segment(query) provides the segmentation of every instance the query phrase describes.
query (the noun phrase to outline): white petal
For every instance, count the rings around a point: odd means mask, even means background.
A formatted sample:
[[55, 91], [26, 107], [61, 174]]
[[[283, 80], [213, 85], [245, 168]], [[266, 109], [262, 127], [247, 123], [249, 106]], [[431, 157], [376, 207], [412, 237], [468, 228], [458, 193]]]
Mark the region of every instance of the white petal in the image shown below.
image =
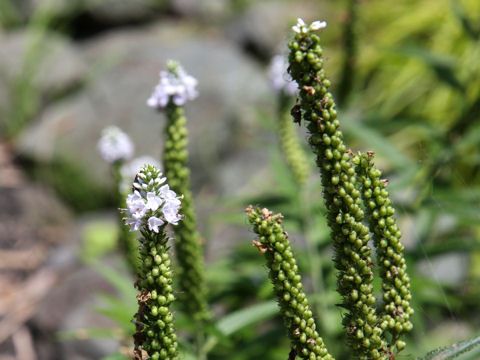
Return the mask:
[[310, 29], [315, 31], [321, 29], [326, 28], [327, 24], [327, 22], [325, 21], [315, 21], [310, 25]]

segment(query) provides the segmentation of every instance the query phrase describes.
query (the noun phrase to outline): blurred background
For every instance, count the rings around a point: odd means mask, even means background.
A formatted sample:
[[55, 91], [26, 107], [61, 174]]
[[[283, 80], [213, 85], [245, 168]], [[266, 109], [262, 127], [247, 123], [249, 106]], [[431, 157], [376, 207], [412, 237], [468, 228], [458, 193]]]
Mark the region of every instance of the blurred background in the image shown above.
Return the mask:
[[[210, 359], [286, 359], [289, 349], [262, 258], [251, 244], [253, 237], [242, 212], [250, 202], [284, 213], [322, 336], [337, 359], [350, 359], [343, 343], [329, 237], [317, 173], [301, 127], [297, 132], [311, 167], [308, 183], [300, 189], [286, 163], [278, 139], [278, 95], [271, 89], [268, 68], [273, 55], [285, 52], [291, 27], [299, 16], [307, 21], [326, 20], [329, 26], [321, 32], [324, 48], [325, 64], [340, 111], [340, 119], [347, 143], [353, 150], [376, 151], [376, 164], [390, 181], [388, 188], [397, 208], [397, 220], [402, 231], [411, 279], [415, 314], [414, 329], [400, 358], [412, 359], [434, 348], [480, 334], [480, 1], [476, 0], [344, 0], [338, 1], [168, 0], [0, 0], [0, 360], [85, 359], [124, 359], [127, 352], [136, 305], [134, 283], [116, 246], [118, 233], [112, 176], [108, 165], [99, 156], [96, 145], [103, 128], [114, 123], [133, 138], [136, 156], [148, 155], [161, 159], [164, 116], [147, 107], [146, 102], [169, 58], [179, 61], [199, 82], [199, 97], [185, 107], [189, 120], [191, 177], [201, 232], [204, 237], [210, 298], [215, 321], [209, 339]], [[176, 312], [178, 327], [189, 326], [188, 315]], [[461, 359], [480, 359], [477, 352]], [[182, 345], [188, 355], [188, 344]]]

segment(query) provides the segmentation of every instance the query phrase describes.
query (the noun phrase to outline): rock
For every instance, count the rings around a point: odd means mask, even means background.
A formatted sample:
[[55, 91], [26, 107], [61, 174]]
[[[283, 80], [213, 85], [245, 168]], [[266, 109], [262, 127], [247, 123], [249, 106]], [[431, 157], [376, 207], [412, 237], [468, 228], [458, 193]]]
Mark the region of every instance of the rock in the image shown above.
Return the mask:
[[60, 94], [64, 94], [70, 90], [79, 87], [86, 77], [87, 68], [76, 48], [60, 36], [48, 33], [42, 39], [27, 31], [0, 34], [1, 45], [0, 50], [0, 114], [5, 113], [10, 105], [18, 103], [18, 99], [14, 101], [14, 97], [22, 96], [14, 90], [16, 83], [23, 81], [27, 87], [34, 87], [33, 95], [40, 99], [49, 99]]
[[84, 8], [93, 18], [100, 22], [104, 23], [117, 25], [125, 23], [139, 23], [153, 18], [158, 15], [159, 9], [162, 5], [162, 1], [156, 2], [160, 5], [154, 6], [154, 2], [151, 2], [139, 0], [105, 0], [101, 1], [93, 0], [85, 0]]
[[468, 254], [460, 253], [450, 253], [433, 257], [417, 262], [417, 270], [423, 275], [435, 281], [439, 281], [443, 284], [456, 285], [464, 283], [468, 270], [469, 263], [468, 260]]
[[148, 20], [158, 15], [158, 10], [165, 5], [165, 2], [159, 1], [157, 3], [140, 0], [78, 0], [74, 1], [68, 0], [15, 0], [13, 9], [25, 20], [31, 19], [40, 12], [46, 14], [53, 19], [63, 19], [63, 21], [87, 14], [99, 22], [105, 25], [116, 25], [135, 22], [136, 23]]
[[201, 1], [195, 0], [173, 0], [171, 4], [172, 8], [177, 12], [185, 16], [196, 18], [208, 22], [218, 23], [227, 19], [232, 14], [231, 2], [222, 0], [205, 0]]
[[163, 115], [146, 106], [146, 100], [157, 82], [159, 69], [164, 69], [167, 59], [177, 59], [188, 72], [198, 78], [200, 96], [185, 107], [189, 120], [191, 165], [194, 182], [198, 184], [215, 180], [217, 163], [228, 160], [229, 155], [238, 150], [258, 116], [258, 107], [266, 114], [275, 106], [263, 70], [232, 45], [230, 41], [215, 34], [203, 33], [197, 28], [188, 24], [164, 23], [144, 29], [113, 32], [83, 45], [82, 52], [88, 64], [102, 68], [82, 92], [49, 107], [41, 115], [38, 121], [27, 129], [16, 144], [20, 153], [39, 161], [53, 161], [57, 156], [82, 166], [93, 179], [104, 184], [110, 179], [108, 166], [99, 157], [96, 145], [102, 129], [109, 124], [115, 124], [125, 131], [132, 137], [136, 147], [136, 155], [159, 155], [162, 150], [162, 130], [165, 120]]
[[324, 10], [320, 8], [320, 5], [314, 4], [310, 1], [285, 2], [273, 1], [264, 1], [260, 2], [255, 2], [235, 21], [227, 28], [227, 33], [230, 38], [248, 48], [267, 60], [275, 54], [282, 51], [286, 51], [286, 40], [289, 35], [290, 26], [295, 24], [297, 17], [301, 17], [306, 21], [317, 20], [317, 18], [312, 19], [312, 14], [322, 14], [321, 19], [326, 18]]

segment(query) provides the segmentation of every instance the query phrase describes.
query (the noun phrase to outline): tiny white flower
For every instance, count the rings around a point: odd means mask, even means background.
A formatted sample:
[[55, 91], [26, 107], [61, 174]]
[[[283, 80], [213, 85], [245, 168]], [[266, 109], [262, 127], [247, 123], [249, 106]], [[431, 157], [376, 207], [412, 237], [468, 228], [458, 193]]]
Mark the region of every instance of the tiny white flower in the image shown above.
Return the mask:
[[152, 211], [156, 211], [159, 208], [163, 201], [162, 200], [162, 199], [153, 192], [147, 192], [146, 198], [147, 198], [146, 208], [152, 210]]
[[109, 126], [102, 131], [102, 136], [98, 142], [97, 147], [101, 155], [104, 160], [110, 163], [120, 160], [124, 160], [128, 159], [132, 156], [134, 149], [133, 144], [128, 135], [121, 130], [115, 126]]
[[327, 24], [327, 22], [325, 21], [315, 21], [310, 25], [310, 29], [314, 31], [321, 29], [326, 28]]
[[297, 33], [305, 32], [304, 30], [305, 26], [305, 22], [301, 18], [297, 18], [297, 24], [291, 28], [293, 29], [292, 30]]
[[327, 25], [326, 21], [318, 21], [318, 20], [313, 22], [308, 26], [307, 27], [306, 23], [300, 18], [297, 19], [297, 24], [291, 28], [296, 33], [306, 33], [309, 31], [316, 31], [325, 28]]
[[162, 226], [164, 223], [164, 221], [157, 217], [153, 216], [148, 219], [148, 228], [156, 233], [160, 232], [159, 231], [159, 226]]

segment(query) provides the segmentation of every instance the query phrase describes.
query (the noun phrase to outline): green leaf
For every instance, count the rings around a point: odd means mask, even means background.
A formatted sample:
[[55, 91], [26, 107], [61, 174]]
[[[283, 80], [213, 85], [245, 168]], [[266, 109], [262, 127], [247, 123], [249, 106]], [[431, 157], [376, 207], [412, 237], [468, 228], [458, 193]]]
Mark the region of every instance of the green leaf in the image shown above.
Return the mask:
[[115, 289], [123, 298], [128, 299], [135, 299], [137, 294], [137, 289], [136, 291], [133, 285], [133, 279], [128, 275], [126, 271], [122, 272], [112, 268], [107, 267], [99, 262], [95, 262], [90, 265], [105, 278]]
[[229, 336], [245, 327], [249, 326], [272, 317], [279, 312], [277, 303], [272, 300], [251, 306], [245, 309], [242, 309], [226, 315], [215, 324], [219, 334], [212, 336], [206, 341], [205, 348], [206, 353], [213, 348], [218, 342], [220, 335], [225, 337]]
[[467, 15], [461, 3], [457, 0], [452, 0], [451, 3], [452, 12], [457, 18], [465, 31], [472, 39], [477, 40], [480, 38], [480, 28], [475, 28], [470, 20]]
[[397, 53], [411, 57], [415, 57], [419, 59], [427, 65], [437, 77], [441, 81], [447, 84], [463, 93], [465, 92], [465, 87], [459, 80], [455, 73], [457, 68], [457, 62], [453, 57], [442, 54], [438, 54], [413, 45], [396, 49]]
[[346, 121], [344, 119], [342, 125], [347, 135], [363, 143], [368, 144], [368, 150], [372, 150], [380, 154], [386, 158], [388, 158], [393, 167], [400, 168], [414, 167], [415, 163], [406, 156], [390, 142], [387, 138], [377, 131], [367, 126], [361, 122], [357, 115], [348, 112], [345, 117]]
[[480, 344], [480, 336], [473, 338], [473, 339], [453, 344], [447, 347], [439, 348], [428, 353], [425, 357], [421, 358], [417, 358], [417, 360], [446, 360], [455, 358], [462, 354], [472, 350]]

